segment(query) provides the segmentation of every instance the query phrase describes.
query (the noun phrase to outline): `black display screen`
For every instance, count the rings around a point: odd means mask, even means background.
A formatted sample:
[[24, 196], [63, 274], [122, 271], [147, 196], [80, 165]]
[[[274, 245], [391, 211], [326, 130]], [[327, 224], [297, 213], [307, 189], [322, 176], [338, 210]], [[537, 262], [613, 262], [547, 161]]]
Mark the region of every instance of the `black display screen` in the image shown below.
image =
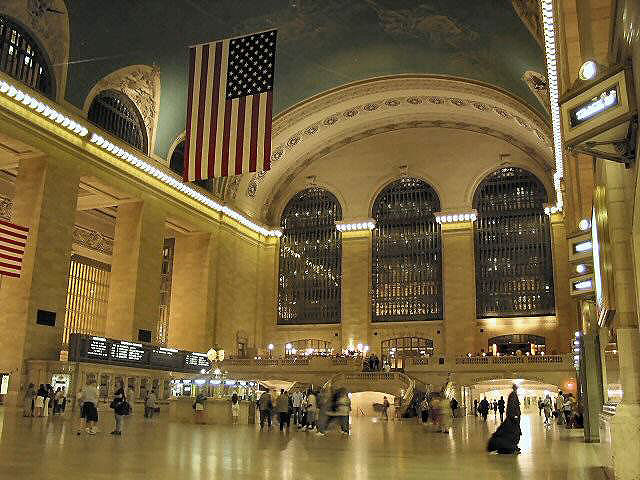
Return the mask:
[[569, 111], [570, 121], [571, 127], [576, 127], [581, 124], [598, 116], [619, 104], [619, 99], [618, 84], [608, 88], [587, 102], [585, 102]]
[[69, 343], [69, 361], [124, 365], [139, 368], [166, 370], [180, 372], [191, 372], [211, 368], [211, 364], [204, 353], [192, 352], [157, 346], [88, 335], [72, 334]]

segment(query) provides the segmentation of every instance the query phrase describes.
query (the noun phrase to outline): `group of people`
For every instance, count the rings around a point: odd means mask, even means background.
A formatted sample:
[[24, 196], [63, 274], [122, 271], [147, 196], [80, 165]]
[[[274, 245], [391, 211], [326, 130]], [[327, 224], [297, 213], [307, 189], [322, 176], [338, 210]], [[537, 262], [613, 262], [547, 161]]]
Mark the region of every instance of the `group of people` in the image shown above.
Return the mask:
[[551, 427], [553, 418], [555, 417], [559, 425], [566, 425], [566, 428], [581, 428], [583, 425], [583, 418], [580, 406], [571, 392], [564, 394], [560, 390], [554, 402], [548, 393], [544, 399], [539, 399], [538, 404], [539, 414], [541, 417], [544, 413], [544, 424]]
[[505, 406], [506, 406], [503, 396], [498, 400], [487, 401], [486, 395], [479, 403], [477, 399], [474, 400], [474, 415], [476, 416], [480, 415], [485, 422], [490, 411], [494, 411], [494, 418], [497, 418], [498, 412], [500, 415], [500, 422], [504, 421]]
[[381, 370], [386, 372], [390, 371], [390, 365], [386, 362], [382, 362], [376, 354], [373, 353], [363, 360], [363, 372], [377, 371], [381, 371]]
[[444, 433], [449, 433], [454, 418], [458, 409], [459, 405], [455, 398], [448, 399], [442, 392], [438, 393], [433, 393], [425, 395], [419, 406], [420, 414], [420, 419], [423, 424], [432, 424], [437, 432]]
[[351, 408], [351, 401], [345, 389], [315, 391], [311, 388], [305, 392], [298, 391], [288, 392], [281, 388], [279, 396], [274, 399], [269, 391], [264, 391], [256, 402], [260, 417], [260, 430], [264, 430], [265, 423], [270, 431], [272, 427], [272, 417], [275, 412], [278, 418], [280, 431], [289, 432], [292, 421], [298, 430], [309, 431], [316, 431], [316, 435], [326, 435], [329, 426], [333, 423], [338, 423], [342, 434], [349, 435], [349, 415]]
[[37, 391], [34, 384], [30, 383], [25, 392], [23, 399], [23, 416], [28, 417], [47, 417], [50, 413], [57, 415], [65, 411], [66, 405], [66, 393], [64, 387], [59, 387], [55, 390], [50, 384], [40, 384]]

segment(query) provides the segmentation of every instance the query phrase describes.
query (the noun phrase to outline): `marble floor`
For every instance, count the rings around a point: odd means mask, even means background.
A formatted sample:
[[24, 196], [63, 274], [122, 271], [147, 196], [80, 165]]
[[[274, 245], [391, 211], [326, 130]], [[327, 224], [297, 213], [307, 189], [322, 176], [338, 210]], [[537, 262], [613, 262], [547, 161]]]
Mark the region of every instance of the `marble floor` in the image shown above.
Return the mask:
[[556, 426], [546, 430], [537, 413], [524, 416], [522, 422], [521, 456], [489, 454], [484, 451], [487, 439], [498, 423], [490, 417], [487, 423], [473, 417], [456, 419], [452, 433], [448, 435], [428, 431], [414, 421], [384, 422], [365, 417], [353, 419], [351, 436], [343, 436], [334, 431], [325, 437], [293, 430], [290, 434], [282, 434], [277, 430], [261, 432], [253, 426], [201, 426], [173, 423], [161, 414], [158, 418], [146, 420], [137, 414], [125, 419], [125, 431], [122, 437], [110, 436], [114, 420], [109, 410], [102, 412], [97, 436], [76, 435], [77, 420], [75, 415], [34, 419], [22, 418], [15, 410], [0, 408], [0, 479], [130, 480], [139, 479], [260, 479], [273, 480], [348, 479], [353, 480], [374, 479], [503, 480], [527, 479], [544, 480], [603, 480], [604, 476], [598, 462], [596, 445], [582, 443], [580, 430], [569, 431]]

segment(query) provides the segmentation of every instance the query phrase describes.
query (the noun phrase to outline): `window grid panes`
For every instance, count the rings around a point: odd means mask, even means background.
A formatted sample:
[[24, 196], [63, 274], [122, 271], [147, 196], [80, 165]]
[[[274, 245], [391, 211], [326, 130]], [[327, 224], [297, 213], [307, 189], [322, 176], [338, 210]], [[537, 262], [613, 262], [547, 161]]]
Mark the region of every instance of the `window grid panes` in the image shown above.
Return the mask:
[[147, 139], [146, 128], [142, 119], [135, 105], [127, 96], [120, 92], [113, 90], [105, 90], [97, 95], [93, 100], [88, 112], [88, 120], [132, 146], [147, 154]]
[[70, 265], [68, 284], [63, 341], [63, 345], [67, 347], [71, 333], [103, 335], [105, 330], [106, 324], [110, 275], [110, 265], [79, 255], [72, 255]]
[[0, 70], [15, 78], [30, 87], [48, 96], [53, 96], [53, 85], [50, 67], [44, 57], [43, 53], [34, 40], [24, 29], [4, 15], [0, 15]]
[[377, 222], [373, 232], [372, 255], [372, 322], [436, 320], [443, 318], [442, 297], [442, 261], [440, 225], [435, 221], [434, 213], [440, 210], [439, 198], [433, 188], [421, 180], [413, 178], [403, 178], [386, 187], [378, 196], [373, 207], [373, 216]]
[[336, 198], [324, 189], [313, 187], [298, 193], [288, 204], [283, 213], [281, 223], [283, 234], [280, 240], [279, 269], [278, 324], [332, 324], [340, 322], [341, 299], [341, 237], [334, 223], [342, 218], [341, 208]]
[[477, 316], [481, 318], [507, 316], [536, 316], [553, 314], [555, 310], [549, 217], [544, 212], [544, 204], [547, 200], [547, 193], [541, 182], [532, 174], [519, 168], [507, 167], [497, 171], [484, 180], [476, 192], [475, 207], [478, 212], [475, 233]]

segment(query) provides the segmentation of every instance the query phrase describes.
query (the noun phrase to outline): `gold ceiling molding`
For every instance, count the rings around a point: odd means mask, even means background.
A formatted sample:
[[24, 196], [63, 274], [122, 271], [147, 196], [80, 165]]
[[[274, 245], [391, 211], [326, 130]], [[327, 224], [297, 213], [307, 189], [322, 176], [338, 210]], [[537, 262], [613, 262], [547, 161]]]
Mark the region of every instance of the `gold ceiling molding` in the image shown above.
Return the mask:
[[[520, 100], [504, 91], [482, 83], [456, 78], [426, 75], [402, 75], [367, 80], [335, 89], [315, 97], [280, 114], [274, 121], [273, 136], [272, 163], [276, 168], [287, 157], [291, 158], [284, 175], [290, 176], [292, 170], [296, 170], [295, 164], [311, 157], [305, 143], [311, 140], [333, 143], [336, 137], [345, 136], [367, 130], [367, 125], [377, 122], [384, 116], [388, 118], [387, 124], [394, 124], [394, 119], [412, 117], [423, 119], [427, 114], [436, 117], [451, 114], [459, 121], [443, 127], [467, 129], [472, 125], [475, 130], [502, 138], [521, 149], [538, 163], [552, 163], [550, 132], [547, 124], [535, 111]], [[256, 173], [247, 180], [245, 194], [250, 199], [257, 198], [260, 185], [266, 178], [279, 174], [272, 171]], [[500, 132], [497, 125], [504, 125], [504, 132]], [[478, 116], [485, 118], [484, 122], [478, 122]]]

